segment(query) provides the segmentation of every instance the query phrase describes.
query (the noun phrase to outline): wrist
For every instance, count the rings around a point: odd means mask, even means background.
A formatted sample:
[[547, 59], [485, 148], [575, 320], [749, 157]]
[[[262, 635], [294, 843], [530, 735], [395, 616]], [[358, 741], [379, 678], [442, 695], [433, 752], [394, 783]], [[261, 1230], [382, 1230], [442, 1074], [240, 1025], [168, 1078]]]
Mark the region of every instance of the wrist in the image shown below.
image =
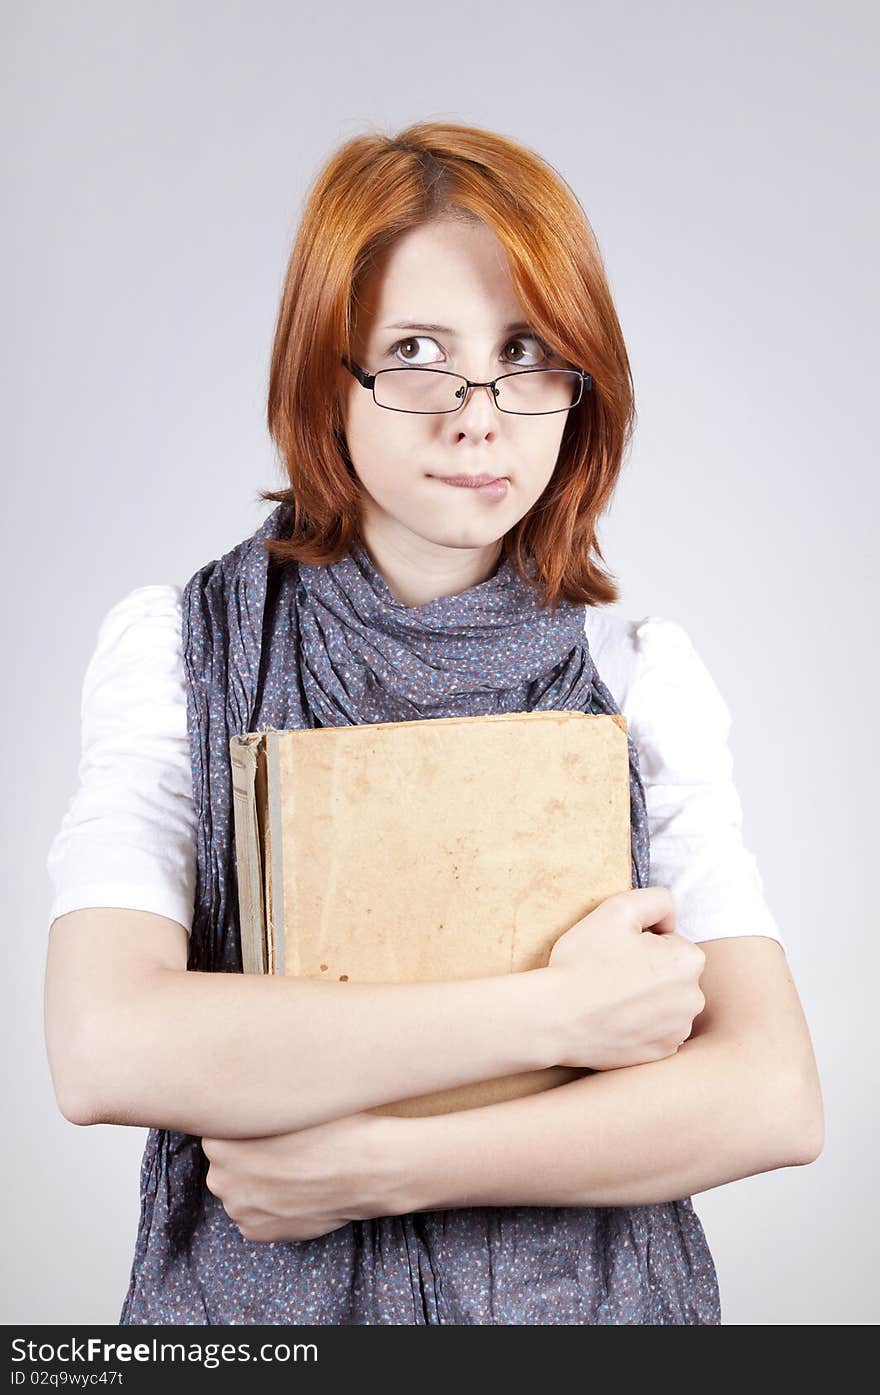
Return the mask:
[[532, 981], [531, 990], [533, 997], [534, 1024], [533, 1031], [539, 1058], [535, 1063], [536, 1068], [548, 1068], [568, 1059], [570, 1055], [572, 1034], [565, 986], [558, 971], [548, 966], [524, 974]]
[[558, 1064], [563, 1047], [569, 1036], [563, 1006], [565, 1001], [558, 973], [551, 973], [547, 967], [498, 975], [484, 982], [487, 992], [482, 1014], [488, 1039], [497, 1044], [498, 1064], [491, 1074], [515, 1074], [545, 1069]]
[[434, 1127], [439, 1119], [446, 1119], [450, 1116], [397, 1117], [393, 1116], [371, 1116], [375, 1126], [368, 1141], [367, 1165], [375, 1182], [376, 1204], [370, 1215], [402, 1215], [421, 1210], [435, 1209], [432, 1185], [434, 1153], [430, 1144], [437, 1142]]

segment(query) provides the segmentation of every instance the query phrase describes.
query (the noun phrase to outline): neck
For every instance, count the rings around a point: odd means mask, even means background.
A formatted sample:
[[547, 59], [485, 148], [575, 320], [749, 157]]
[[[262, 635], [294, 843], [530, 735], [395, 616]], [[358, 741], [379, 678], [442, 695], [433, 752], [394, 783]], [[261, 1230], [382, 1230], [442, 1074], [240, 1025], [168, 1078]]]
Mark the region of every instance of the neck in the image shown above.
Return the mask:
[[361, 541], [370, 560], [397, 601], [406, 607], [419, 607], [441, 597], [459, 594], [489, 579], [497, 570], [504, 552], [501, 539], [484, 547], [446, 547], [415, 538], [404, 541], [364, 530]]

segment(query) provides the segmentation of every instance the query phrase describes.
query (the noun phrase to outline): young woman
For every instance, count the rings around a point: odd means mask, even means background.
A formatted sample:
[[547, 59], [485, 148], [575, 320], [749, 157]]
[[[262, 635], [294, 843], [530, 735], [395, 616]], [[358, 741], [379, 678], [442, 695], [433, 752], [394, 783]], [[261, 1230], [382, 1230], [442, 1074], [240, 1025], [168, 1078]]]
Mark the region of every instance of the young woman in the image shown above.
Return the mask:
[[[81, 781], [48, 856], [55, 887], [46, 979], [46, 1044], [60, 1108], [69, 1120], [148, 1126], [137, 1245], [121, 1323], [502, 1323], [717, 1324], [722, 1320], [715, 1267], [690, 1195], [750, 1174], [812, 1161], [822, 1148], [822, 1104], [812, 1047], [781, 939], [741, 832], [741, 808], [731, 776], [728, 709], [683, 627], [659, 616], [630, 621], [605, 608], [619, 593], [601, 564], [595, 526], [614, 489], [634, 421], [630, 365], [595, 241], [572, 190], [538, 155], [488, 130], [421, 123], [392, 138], [368, 134], [344, 144], [315, 181], [294, 246], [276, 328], [267, 414], [290, 487], [262, 495], [278, 506], [252, 536], [178, 586], [137, 587], [106, 615], [84, 683]], [[343, 984], [241, 974], [227, 741], [234, 732], [539, 709], [625, 712], [630, 734], [633, 890], [610, 898], [558, 938], [545, 968], [461, 983]], [[370, 1114], [380, 1103], [555, 1063], [589, 1067], [594, 1073], [543, 1094], [449, 1115], [410, 1119]]]

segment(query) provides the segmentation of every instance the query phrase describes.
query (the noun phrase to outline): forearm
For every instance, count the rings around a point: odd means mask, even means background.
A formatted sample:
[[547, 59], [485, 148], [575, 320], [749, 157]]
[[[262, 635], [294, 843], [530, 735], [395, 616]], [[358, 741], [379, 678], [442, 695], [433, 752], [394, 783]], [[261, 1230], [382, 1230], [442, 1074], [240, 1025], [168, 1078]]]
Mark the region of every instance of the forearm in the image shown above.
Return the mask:
[[117, 999], [93, 1019], [82, 1047], [82, 1075], [89, 1080], [82, 1122], [161, 1127], [194, 1134], [228, 1138], [263, 1136], [293, 1131], [397, 1099], [554, 1064], [557, 1043], [551, 1026], [553, 1014], [547, 973], [541, 969], [517, 974], [453, 982], [414, 984], [343, 984], [276, 976], [161, 970]]
[[768, 1067], [740, 1059], [730, 1045], [705, 1035], [686, 1042], [675, 1055], [654, 1062], [598, 1073], [542, 1093], [474, 1110], [416, 1120], [400, 1119], [401, 1186], [406, 1193], [402, 1210], [428, 1210], [487, 1205], [631, 1206], [676, 1200], [753, 1174], [807, 1161], [805, 1110]]

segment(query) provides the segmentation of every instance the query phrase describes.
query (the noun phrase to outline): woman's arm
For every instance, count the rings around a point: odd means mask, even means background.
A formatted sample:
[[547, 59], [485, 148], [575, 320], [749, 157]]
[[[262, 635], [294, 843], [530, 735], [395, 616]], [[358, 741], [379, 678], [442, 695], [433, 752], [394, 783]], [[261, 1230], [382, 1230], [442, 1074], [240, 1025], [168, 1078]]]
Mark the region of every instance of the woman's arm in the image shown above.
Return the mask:
[[824, 1121], [820, 1084], [808, 1029], [785, 956], [778, 944], [764, 936], [744, 936], [701, 943], [708, 961], [701, 981], [707, 1001], [691, 1036], [675, 1055], [654, 1062], [602, 1072], [539, 1094], [456, 1114], [419, 1119], [388, 1119], [382, 1148], [396, 1159], [397, 1176], [389, 1181], [388, 1214], [481, 1205], [631, 1206], [674, 1200], [768, 1170], [813, 1162], [824, 1147]]
[[394, 1200], [393, 1212], [479, 1206], [637, 1206], [673, 1200], [768, 1170], [812, 1161], [817, 1153], [775, 1071], [748, 1069], [730, 1052], [706, 1037], [687, 1041], [675, 1055], [656, 1062], [600, 1073], [533, 1096], [439, 1118], [393, 1121], [402, 1126], [417, 1124], [395, 1142], [409, 1177], [409, 1188]]
[[822, 1150], [824, 1127], [821, 1090], [806, 1022], [781, 948], [768, 937], [742, 936], [704, 943], [706, 1006], [678, 1054], [635, 1066], [613, 1069], [539, 1095], [451, 1115], [412, 1119], [359, 1114], [280, 1137], [246, 1140], [202, 1139], [211, 1163], [207, 1183], [247, 1238], [257, 1241], [311, 1238], [349, 1220], [468, 1206], [623, 1206], [669, 1202], [757, 1172], [812, 1162]]
[[71, 1122], [163, 1127], [199, 1135], [238, 1138], [289, 1132], [397, 1099], [554, 1064], [559, 1054], [554, 986], [546, 970], [457, 982], [381, 985], [326, 983], [281, 976], [187, 972], [187, 933], [182, 925], [152, 913], [106, 908], [69, 912], [52, 923], [46, 973], [45, 1023], [48, 1054], [59, 1107]]

